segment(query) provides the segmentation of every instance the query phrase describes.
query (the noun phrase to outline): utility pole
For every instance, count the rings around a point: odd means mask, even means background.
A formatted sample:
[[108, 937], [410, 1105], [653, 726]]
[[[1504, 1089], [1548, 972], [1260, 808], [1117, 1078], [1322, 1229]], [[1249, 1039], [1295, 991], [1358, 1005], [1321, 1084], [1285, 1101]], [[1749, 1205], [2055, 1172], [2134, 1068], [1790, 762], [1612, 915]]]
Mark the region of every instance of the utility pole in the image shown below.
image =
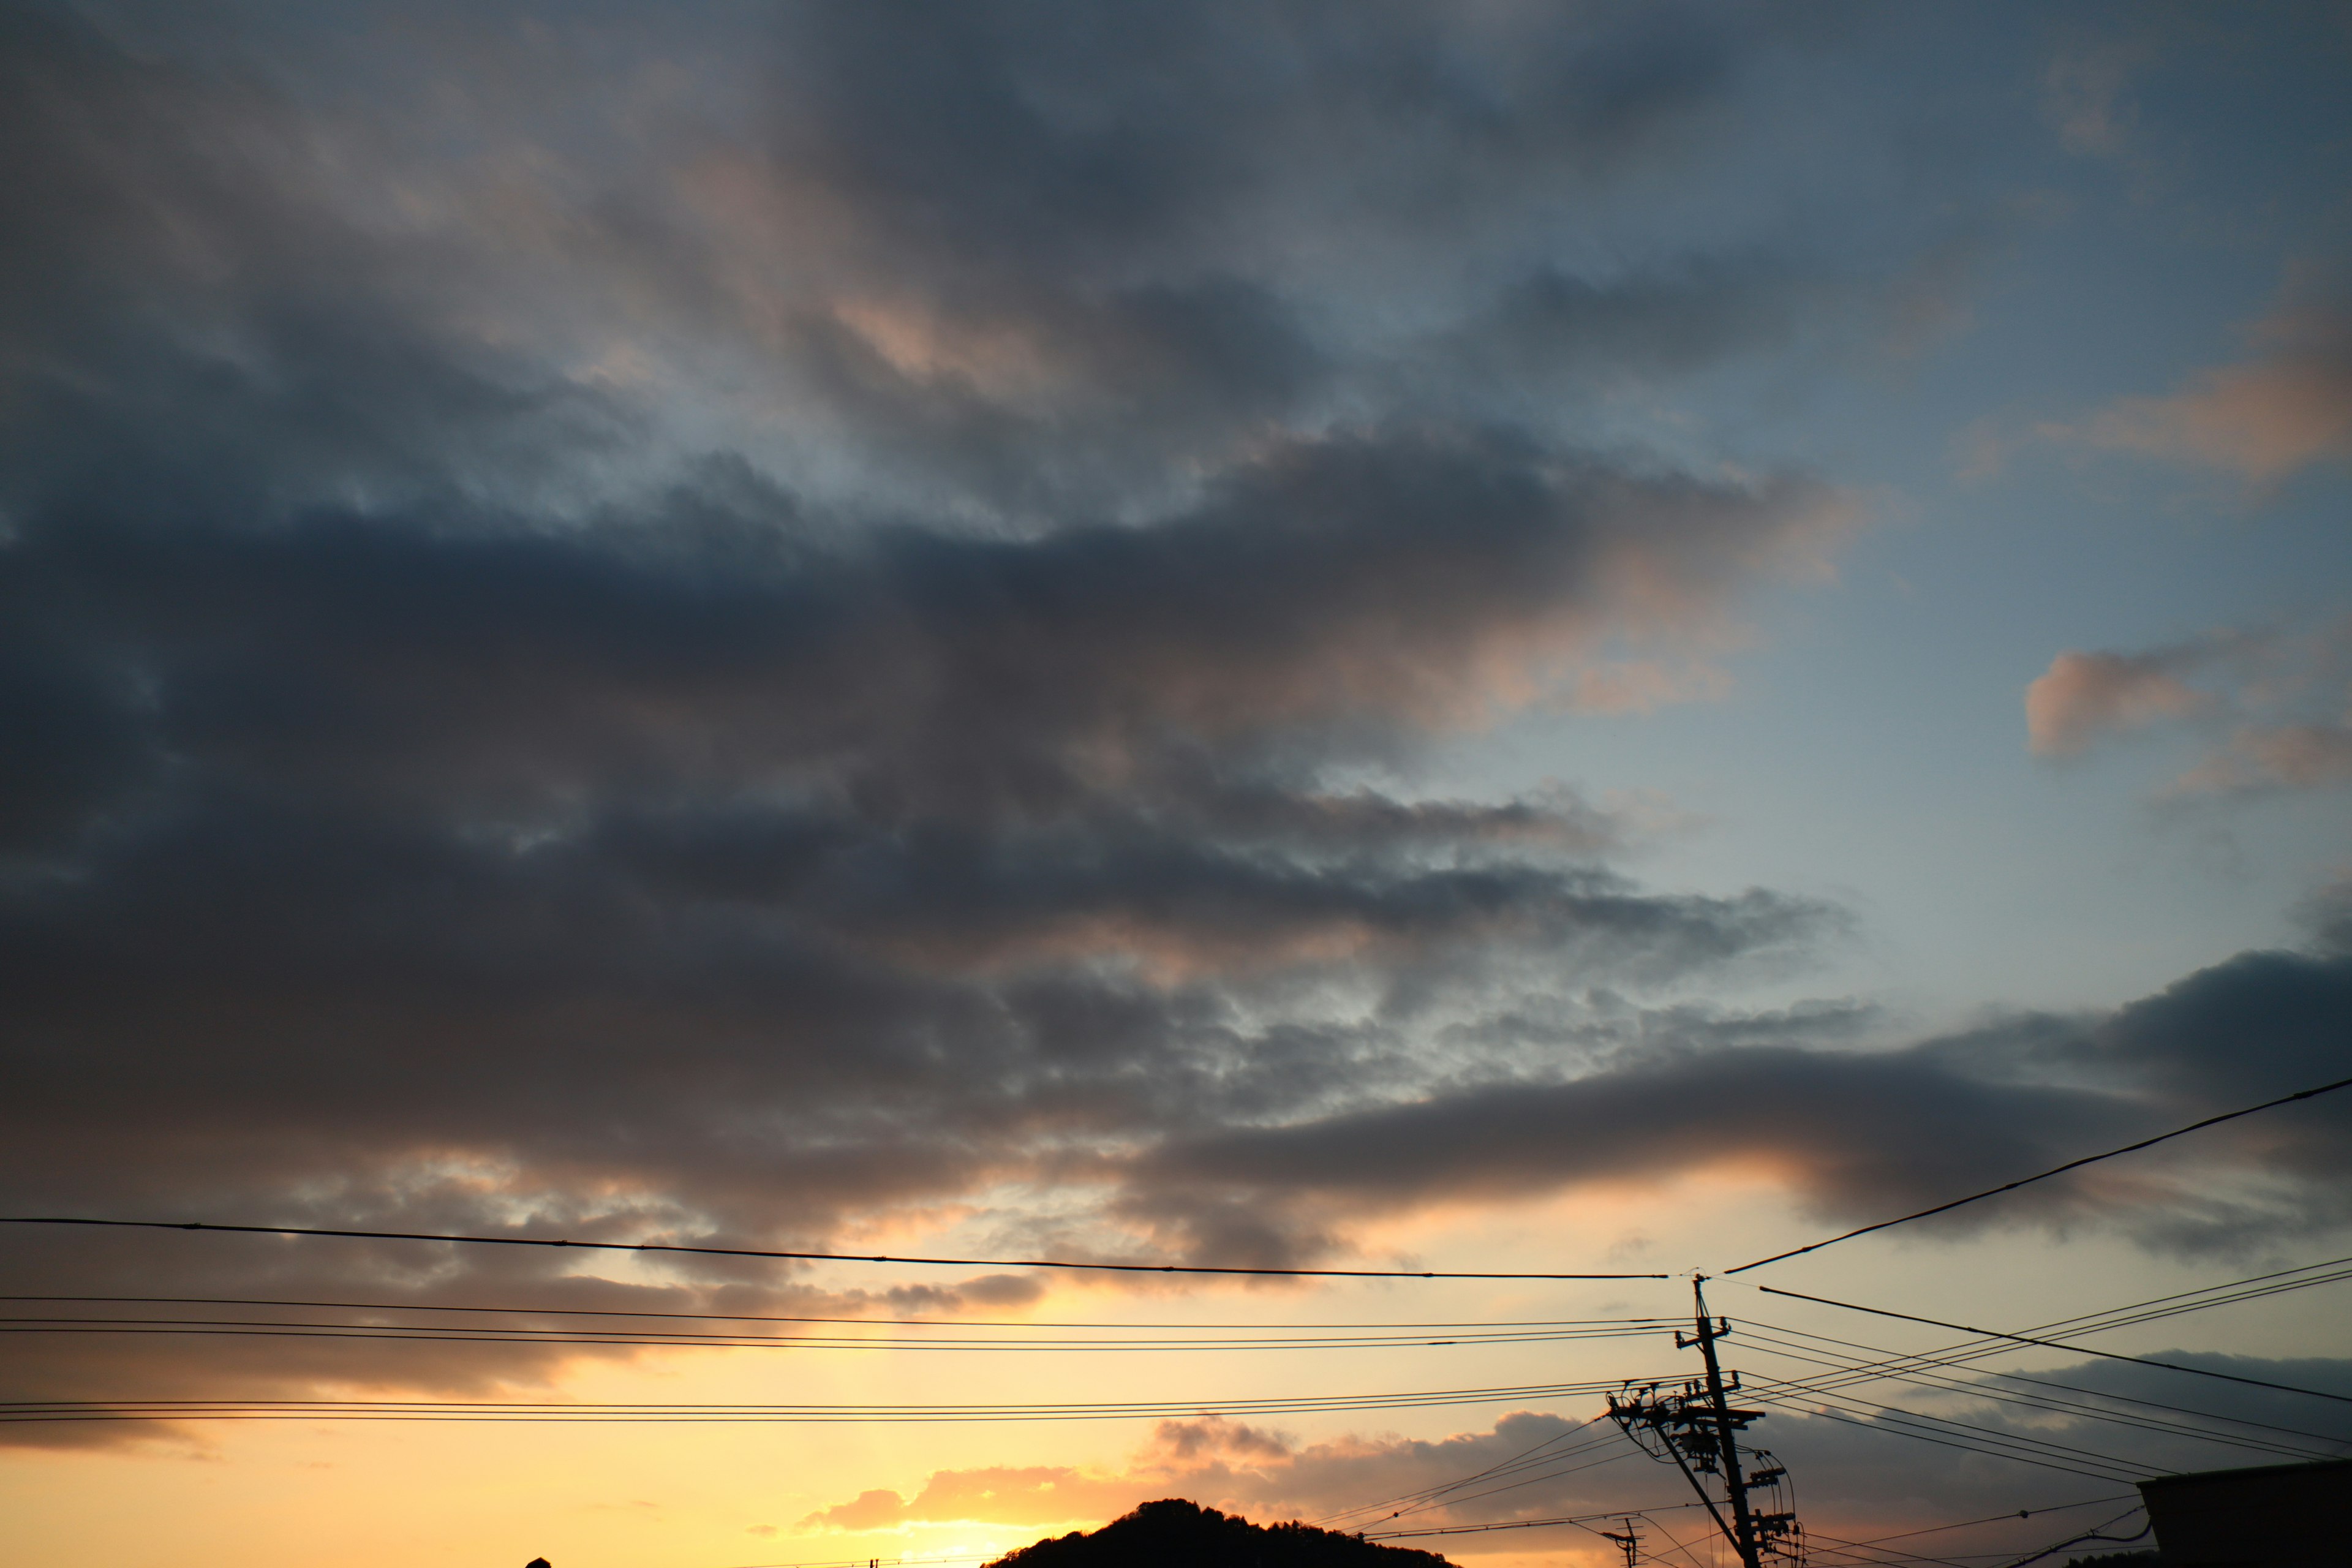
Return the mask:
[[1735, 1547], [1745, 1568], [1761, 1568], [1755, 1526], [1748, 1502], [1747, 1482], [1737, 1447], [1736, 1432], [1749, 1420], [1758, 1418], [1758, 1412], [1734, 1412], [1727, 1403], [1725, 1384], [1715, 1348], [1716, 1342], [1730, 1333], [1728, 1321], [1709, 1318], [1703, 1294], [1704, 1275], [1695, 1275], [1696, 1331], [1694, 1338], [1687, 1342], [1677, 1332], [1676, 1348], [1699, 1348], [1705, 1363], [1708, 1397], [1715, 1421], [1717, 1443], [1734, 1520]]
[[[1695, 1332], [1689, 1337], [1675, 1333], [1676, 1347], [1702, 1352], [1705, 1379], [1686, 1381], [1678, 1393], [1662, 1393], [1655, 1384], [1610, 1398], [1611, 1413], [1622, 1428], [1655, 1458], [1673, 1461], [1682, 1472], [1744, 1568], [1764, 1568], [1766, 1557], [1802, 1563], [1803, 1545], [1793, 1508], [1781, 1510], [1787, 1472], [1762, 1450], [1751, 1449], [1748, 1457], [1762, 1462], [1755, 1474], [1746, 1471], [1736, 1435], [1766, 1413], [1730, 1405], [1727, 1395], [1739, 1390], [1738, 1373], [1724, 1373], [1714, 1346], [1731, 1332], [1728, 1321], [1709, 1316], [1704, 1298], [1705, 1276], [1694, 1276]], [[1729, 1519], [1700, 1477], [1718, 1473], [1723, 1477]], [[1775, 1500], [1776, 1511], [1757, 1512], [1750, 1489], [1767, 1488]]]

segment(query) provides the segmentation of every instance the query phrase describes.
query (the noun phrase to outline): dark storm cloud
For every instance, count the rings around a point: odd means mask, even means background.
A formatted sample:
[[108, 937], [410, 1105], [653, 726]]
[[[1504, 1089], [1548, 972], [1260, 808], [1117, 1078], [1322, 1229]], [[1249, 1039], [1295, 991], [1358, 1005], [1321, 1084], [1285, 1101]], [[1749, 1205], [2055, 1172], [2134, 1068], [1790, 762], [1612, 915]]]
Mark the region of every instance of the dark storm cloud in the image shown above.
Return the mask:
[[[2023, 1016], [1979, 1032], [1880, 1052], [1821, 1049], [1843, 1021], [1837, 1016], [1781, 1017], [1778, 1043], [1725, 1037], [1713, 1026], [1677, 1040], [1686, 1025], [1668, 1015], [1652, 1039], [1627, 1038], [1595, 1071], [1548, 1082], [1512, 1078], [1319, 1119], [1174, 1139], [1140, 1161], [1130, 1206], [1165, 1226], [1245, 1212], [1266, 1235], [1280, 1235], [1286, 1208], [1318, 1235], [1338, 1215], [1393, 1210], [1432, 1202], [1539, 1193], [1584, 1183], [1671, 1175], [1710, 1162], [1760, 1168], [1788, 1182], [1826, 1222], [1885, 1218], [2200, 1118], [2327, 1080], [2352, 1054], [2352, 963], [2337, 953], [2246, 952], [2100, 1017]], [[1937, 1223], [1945, 1226], [2118, 1224], [2152, 1246], [2184, 1251], [2242, 1251], [2342, 1224], [2352, 1107], [2337, 1098], [2201, 1136], [2189, 1172], [2113, 1165]]]
[[[737, 441], [801, 476], [1022, 527], [1071, 505], [1129, 513], [1292, 424], [1394, 408], [1451, 413], [1467, 352], [1486, 406], [1541, 406], [1592, 362], [1694, 364], [1787, 331], [1792, 262], [1742, 247], [1594, 281], [1528, 261], [1575, 205], [1616, 200], [1623, 174], [1706, 153], [1756, 63], [1823, 31], [1819, 22], [1663, 8], [1443, 16], [1422, 6], [1181, 6], [1134, 16], [1014, 5], [955, 15], [886, 8], [667, 12], [658, 28], [622, 12], [560, 20], [409, 6], [299, 27], [132, 6], [16, 13], [0, 152], [19, 175], [0, 196], [18, 341], [41, 352], [17, 366], [82, 416], [75, 429], [35, 407], [14, 469], [89, 468], [117, 428], [244, 457], [269, 471], [266, 496], [557, 484], [580, 439], [638, 418], [677, 451]], [[1538, 315], [1505, 366], [1456, 327]]]
[[831, 549], [741, 517], [675, 531], [558, 533], [453, 516], [312, 516], [259, 527], [199, 511], [124, 524], [96, 505], [25, 528], [9, 554], [12, 621], [52, 634], [20, 655], [26, 665], [121, 670], [166, 751], [182, 760], [341, 787], [575, 796], [583, 791], [830, 784], [929, 810], [989, 810], [1130, 773], [1149, 781], [1182, 752], [1379, 752], [1391, 731], [1469, 726], [1522, 698], [1496, 681], [1536, 683], [1612, 635], [1643, 637], [1703, 623], [1745, 578], [1819, 546], [1843, 521], [1837, 499], [1800, 481], [1717, 486], [1489, 438], [1404, 433], [1307, 443], [1228, 479], [1197, 510], [1149, 528], [1071, 528], [1035, 541], [978, 540], [898, 527]]

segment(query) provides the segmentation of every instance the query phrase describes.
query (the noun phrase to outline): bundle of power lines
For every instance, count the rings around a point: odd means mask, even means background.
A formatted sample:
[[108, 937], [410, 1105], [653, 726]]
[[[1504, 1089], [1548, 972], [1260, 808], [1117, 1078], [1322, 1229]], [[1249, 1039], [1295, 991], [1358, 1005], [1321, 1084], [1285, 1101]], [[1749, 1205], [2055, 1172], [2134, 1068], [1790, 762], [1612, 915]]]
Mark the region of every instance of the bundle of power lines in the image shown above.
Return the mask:
[[[761, 1316], [547, 1305], [58, 1295], [1, 1297], [0, 1333], [341, 1339], [427, 1344], [1067, 1354], [1425, 1350], [1656, 1338], [1673, 1330], [1667, 1318], [1292, 1324], [1170, 1324]], [[2352, 1279], [2349, 1257], [2160, 1297], [2011, 1331], [1988, 1330], [1765, 1287], [1764, 1293], [1949, 1330], [1968, 1337], [1924, 1352], [1899, 1352], [1748, 1316], [1731, 1320], [1743, 1345], [1796, 1370], [1742, 1382], [1739, 1395], [1758, 1405], [2103, 1482], [2133, 1480], [2144, 1467], [2121, 1455], [2041, 1432], [1897, 1405], [1863, 1392], [1887, 1384], [2032, 1423], [2052, 1419], [2202, 1444], [2267, 1460], [2335, 1458], [2352, 1447], [2343, 1433], [2253, 1418], [1982, 1365], [2029, 1345], [2352, 1406], [2352, 1395], [2081, 1346], [2081, 1337]], [[1593, 1397], [1643, 1381], [1611, 1379], [1336, 1395], [1139, 1401], [868, 1405], [223, 1399], [67, 1399], [0, 1402], [0, 1422], [384, 1421], [698, 1423], [953, 1422], [1262, 1416], [1535, 1403]], [[1331, 1514], [1318, 1523], [1381, 1539], [1562, 1525], [1604, 1536], [1633, 1560], [1704, 1566], [1662, 1516], [1715, 1505], [1705, 1500], [1483, 1522], [1438, 1522], [1430, 1516], [1636, 1457], [1607, 1411], [1468, 1476]], [[1247, 1277], [1547, 1281], [1665, 1279], [1663, 1274], [1242, 1268], [1104, 1260], [858, 1256], [726, 1246], [57, 1215], [0, 1215], [0, 1224], [697, 1255], [738, 1258]], [[1935, 1205], [1741, 1264], [1735, 1276], [1981, 1201], [2232, 1120], [2351, 1088], [2348, 1078], [2219, 1115]], [[1972, 1555], [1933, 1557], [1885, 1542], [2125, 1500], [2121, 1494], [1855, 1541], [1811, 1534], [1817, 1568], [1966, 1562]], [[2078, 1542], [2135, 1539], [2103, 1534], [2136, 1509], [2021, 1559], [2017, 1568]], [[1670, 1546], [1674, 1559], [1645, 1549], [1637, 1520]], [[1702, 1315], [1696, 1345], [1723, 1332]]]

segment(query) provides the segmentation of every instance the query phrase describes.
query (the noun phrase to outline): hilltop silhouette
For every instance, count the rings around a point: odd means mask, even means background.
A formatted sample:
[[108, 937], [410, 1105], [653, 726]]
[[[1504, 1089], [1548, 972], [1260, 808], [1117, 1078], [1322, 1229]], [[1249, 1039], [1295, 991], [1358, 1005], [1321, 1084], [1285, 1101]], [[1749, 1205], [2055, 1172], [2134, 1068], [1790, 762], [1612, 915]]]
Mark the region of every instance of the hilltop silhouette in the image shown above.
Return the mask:
[[1192, 1568], [1232, 1563], [1236, 1568], [1452, 1568], [1446, 1559], [1430, 1552], [1382, 1545], [1293, 1522], [1263, 1527], [1181, 1499], [1149, 1502], [1091, 1534], [1075, 1532], [1014, 1551], [989, 1568]]

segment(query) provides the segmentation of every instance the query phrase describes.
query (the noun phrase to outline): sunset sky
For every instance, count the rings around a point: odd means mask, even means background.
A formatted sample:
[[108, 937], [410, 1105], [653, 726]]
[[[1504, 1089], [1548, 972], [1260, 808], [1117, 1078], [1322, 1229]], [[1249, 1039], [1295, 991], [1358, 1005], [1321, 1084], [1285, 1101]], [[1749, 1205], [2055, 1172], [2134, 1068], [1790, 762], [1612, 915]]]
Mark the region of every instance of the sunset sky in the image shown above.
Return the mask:
[[[0, 1552], [20, 1568], [679, 1567], [981, 1558], [1164, 1498], [1372, 1530], [1399, 1497], [1538, 1455], [1409, 1515], [1423, 1529], [1654, 1507], [1655, 1562], [1710, 1562], [1683, 1480], [1601, 1422], [1601, 1384], [1694, 1372], [1661, 1323], [1730, 1266], [2352, 1072], [2352, 9], [2342, 5], [1018, 4], [0, 4], [0, 1214], [1232, 1268], [1666, 1276], [1567, 1281], [1132, 1275], [0, 1225]], [[2352, 1091], [2253, 1116], [1963, 1211], [1708, 1285], [1810, 1530], [1849, 1542], [2051, 1505], [2083, 1510], [1906, 1542], [1993, 1564], [2127, 1510], [2134, 1476], [2352, 1452], [2352, 1404], [2030, 1347], [1859, 1396], [1773, 1384], [1967, 1336], [1758, 1293], [1757, 1284], [2013, 1331], [2352, 1255]], [[2352, 1280], [2074, 1335], [2100, 1349], [2352, 1395]], [[1101, 1420], [346, 1421], [351, 1401], [509, 1405], [1118, 1405]], [[1488, 1568], [1615, 1564], [1608, 1541], [1557, 1526], [1411, 1542]], [[174, 1414], [167, 1401], [345, 1402], [267, 1421]], [[656, 1345], [716, 1331], [835, 1342]]]

